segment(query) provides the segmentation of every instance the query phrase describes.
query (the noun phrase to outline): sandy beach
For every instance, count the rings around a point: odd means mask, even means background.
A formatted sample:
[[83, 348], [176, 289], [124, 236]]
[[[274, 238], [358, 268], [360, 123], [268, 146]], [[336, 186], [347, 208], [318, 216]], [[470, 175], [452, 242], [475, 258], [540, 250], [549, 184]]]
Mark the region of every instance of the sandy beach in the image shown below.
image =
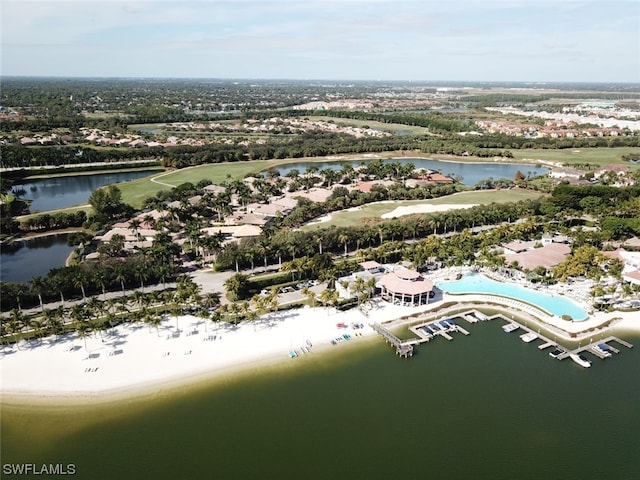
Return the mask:
[[[375, 322], [388, 322], [405, 316], [438, 308], [441, 302], [415, 307], [394, 305], [379, 300], [366, 316], [358, 309], [340, 312], [333, 308], [307, 307], [265, 315], [252, 323], [244, 322], [236, 326], [228, 323], [217, 324], [189, 315], [166, 318], [158, 328], [139, 323], [122, 325], [82, 338], [74, 334], [22, 342], [18, 345], [4, 346], [0, 349], [0, 394], [5, 401], [36, 402], [51, 400], [113, 400], [145, 395], [239, 370], [280, 362], [297, 362], [298, 358], [290, 358], [290, 351], [295, 350], [298, 356], [321, 355], [324, 348], [339, 348], [346, 342], [355, 342], [376, 334], [368, 324]], [[600, 325], [614, 323], [616, 330], [640, 332], [640, 322], [636, 312], [593, 313], [585, 322], [568, 322], [558, 319], [547, 324], [563, 330], [567, 339], [571, 333], [600, 330]], [[483, 299], [467, 294], [464, 301], [477, 306]], [[350, 335], [350, 340], [341, 339], [334, 347], [331, 341], [344, 335]], [[339, 328], [337, 324], [344, 324], [347, 328]]]
[[[299, 356], [318, 355], [323, 347], [340, 348], [344, 340], [333, 347], [330, 341], [346, 333], [351, 336], [350, 343], [374, 333], [368, 323], [386, 321], [419, 311], [420, 307], [401, 307], [382, 303], [367, 317], [357, 309], [340, 313], [332, 308], [304, 308], [265, 316], [253, 323], [215, 325], [193, 316], [170, 317], [157, 328], [141, 324], [124, 324], [83, 339], [73, 334], [20, 343], [19, 348], [3, 346], [0, 360], [1, 378], [0, 391], [3, 397], [28, 399], [134, 396], [189, 382], [197, 378], [205, 378], [254, 365], [281, 361], [294, 362], [299, 359], [289, 357], [290, 350], [296, 350]], [[337, 328], [338, 323], [345, 323], [348, 328]], [[363, 328], [354, 328], [352, 324], [362, 324]]]

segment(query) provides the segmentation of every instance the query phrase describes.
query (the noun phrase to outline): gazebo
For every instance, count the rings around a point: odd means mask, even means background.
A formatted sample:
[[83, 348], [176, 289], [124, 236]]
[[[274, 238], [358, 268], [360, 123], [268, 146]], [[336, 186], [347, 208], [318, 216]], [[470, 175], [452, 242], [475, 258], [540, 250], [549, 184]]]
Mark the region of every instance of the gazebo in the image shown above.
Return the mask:
[[404, 268], [399, 269], [383, 276], [378, 284], [382, 291], [382, 298], [393, 303], [399, 302], [417, 304], [415, 305], [428, 304], [434, 286], [432, 281], [425, 278], [417, 271]]

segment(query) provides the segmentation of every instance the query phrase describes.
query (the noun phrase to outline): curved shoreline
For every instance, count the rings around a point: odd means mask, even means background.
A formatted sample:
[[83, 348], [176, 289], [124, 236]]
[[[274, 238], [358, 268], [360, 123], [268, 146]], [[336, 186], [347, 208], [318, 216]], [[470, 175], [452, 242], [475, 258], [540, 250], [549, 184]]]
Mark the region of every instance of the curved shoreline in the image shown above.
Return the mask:
[[63, 229], [32, 234], [28, 233], [22, 236], [16, 236], [6, 239], [0, 243], [4, 243], [9, 244], [19, 241], [23, 241], [52, 236], [83, 232], [86, 230], [70, 227], [72, 228], [67, 229]]
[[[323, 307], [305, 308], [283, 316], [263, 317], [259, 324], [224, 325], [201, 332], [202, 320], [191, 316], [179, 316], [180, 334], [175, 338], [174, 317], [168, 318], [158, 330], [139, 324], [124, 324], [110, 330], [102, 339], [96, 337], [86, 338], [86, 347], [74, 333], [55, 339], [25, 342], [20, 350], [4, 348], [0, 361], [3, 373], [0, 391], [0, 404], [17, 406], [94, 405], [158, 398], [202, 386], [238, 374], [245, 374], [265, 368], [291, 367], [304, 364], [306, 357], [320, 359], [330, 349], [331, 340], [348, 332], [357, 344], [378, 338], [369, 323], [383, 323], [389, 328], [402, 327], [420, 320], [420, 316], [436, 314], [443, 308], [449, 309], [446, 297], [443, 302], [417, 307], [400, 307], [380, 301], [368, 317], [357, 309], [341, 312]], [[520, 310], [513, 305], [490, 302], [478, 296], [468, 295], [458, 307], [496, 309], [531, 322], [568, 342], [576, 342], [617, 329], [640, 333], [640, 322], [634, 319], [638, 312], [600, 314], [595, 318], [581, 322], [562, 321], [562, 325]], [[304, 355], [299, 348], [308, 339], [314, 346]], [[364, 328], [336, 328], [342, 322], [349, 326], [359, 321]], [[287, 351], [297, 349], [300, 359], [289, 359]], [[116, 349], [121, 349], [121, 354], [111, 356]]]
[[[94, 404], [153, 397], [180, 391], [235, 374], [284, 365], [288, 367], [322, 356], [331, 346], [331, 340], [348, 332], [355, 343], [375, 334], [368, 324], [369, 319], [358, 311], [337, 312], [334, 308], [304, 308], [286, 315], [267, 316], [260, 322], [235, 326], [225, 324], [203, 330], [202, 320], [188, 315], [179, 318], [181, 333], [176, 338], [176, 321], [174, 317], [168, 318], [158, 330], [139, 324], [124, 324], [113, 328], [101, 338], [92, 337], [81, 340], [74, 333], [61, 337], [21, 343], [20, 349], [3, 347], [0, 366], [3, 372], [0, 389], [0, 403], [10, 405]], [[370, 320], [385, 321], [414, 310], [406, 307], [382, 306]], [[297, 350], [299, 358], [289, 358], [288, 351]], [[354, 329], [351, 322], [361, 322], [362, 328]], [[337, 323], [347, 323], [348, 329], [337, 328]], [[303, 353], [302, 345], [309, 351]]]

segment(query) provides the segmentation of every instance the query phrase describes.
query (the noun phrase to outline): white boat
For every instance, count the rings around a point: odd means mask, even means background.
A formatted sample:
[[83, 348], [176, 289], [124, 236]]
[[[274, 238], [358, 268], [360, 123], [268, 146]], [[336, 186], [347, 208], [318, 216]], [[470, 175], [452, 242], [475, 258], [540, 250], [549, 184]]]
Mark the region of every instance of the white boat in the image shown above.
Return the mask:
[[538, 338], [538, 335], [536, 333], [532, 332], [529, 332], [522, 335], [520, 335], [520, 337], [525, 343], [529, 343]]
[[607, 358], [611, 357], [611, 353], [610, 353], [598, 345], [596, 345], [591, 348], [597, 353], [595, 354], [599, 354], [602, 356]]
[[572, 354], [574, 353], [570, 354], [570, 358], [576, 363], [581, 366], [585, 368], [589, 368], [591, 366], [591, 362], [585, 358], [578, 354]]
[[513, 331], [518, 329], [519, 327], [518, 325], [514, 323], [510, 323], [502, 326], [503, 331], [507, 333], [513, 332]]

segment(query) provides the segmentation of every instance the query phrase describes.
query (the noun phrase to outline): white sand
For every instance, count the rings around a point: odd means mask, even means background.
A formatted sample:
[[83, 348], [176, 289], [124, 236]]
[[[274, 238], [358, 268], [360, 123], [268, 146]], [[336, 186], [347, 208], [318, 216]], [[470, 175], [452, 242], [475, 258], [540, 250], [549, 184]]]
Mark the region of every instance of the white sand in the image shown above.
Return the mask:
[[[170, 384], [180, 384], [198, 377], [205, 377], [261, 362], [285, 361], [294, 363], [298, 358], [289, 359], [289, 350], [296, 349], [299, 355], [320, 355], [319, 348], [331, 345], [331, 340], [345, 333], [350, 334], [353, 342], [374, 333], [368, 323], [391, 320], [415, 312], [420, 308], [398, 307], [383, 303], [366, 317], [357, 309], [343, 312], [325, 308], [304, 308], [274, 315], [271, 322], [268, 315], [252, 324], [246, 323], [234, 328], [226, 323], [217, 327], [207, 320], [206, 327], [202, 320], [192, 316], [179, 317], [178, 323], [181, 333], [178, 338], [171, 335], [177, 331], [175, 318], [167, 319], [158, 329], [141, 324], [120, 325], [103, 333], [103, 337], [93, 335], [84, 341], [74, 334], [55, 339], [51, 337], [39, 342], [21, 342], [20, 349], [4, 347], [0, 358], [1, 382], [0, 392], [3, 396], [38, 397], [91, 397], [109, 394], [125, 395], [157, 391]], [[307, 339], [313, 344], [309, 353], [300, 352]], [[352, 322], [364, 323], [364, 329], [355, 329], [351, 327]], [[338, 329], [336, 324], [342, 322], [350, 326], [346, 329]], [[341, 348], [342, 342], [331, 348]], [[112, 354], [116, 350], [123, 350], [118, 354]]]
[[[233, 369], [246, 368], [276, 361], [295, 362], [300, 359], [289, 359], [289, 351], [294, 348], [300, 356], [320, 355], [323, 348], [341, 348], [345, 341], [331, 347], [331, 340], [345, 333], [351, 334], [352, 343], [374, 334], [368, 323], [389, 321], [434, 308], [436, 304], [419, 307], [401, 307], [379, 301], [367, 318], [357, 308], [342, 313], [330, 308], [305, 308], [263, 317], [253, 324], [245, 323], [235, 328], [230, 324], [215, 325], [192, 316], [179, 317], [180, 336], [174, 338], [172, 334], [176, 332], [176, 318], [169, 318], [158, 329], [141, 324], [120, 325], [103, 333], [86, 338], [86, 342], [73, 334], [55, 339], [51, 337], [41, 341], [21, 342], [20, 348], [3, 346], [0, 352], [0, 395], [24, 400], [101, 398], [122, 397], [158, 392], [169, 386], [176, 386], [228, 372]], [[562, 328], [568, 332], [596, 327], [607, 320], [616, 319], [615, 329], [640, 332], [640, 317], [637, 312], [612, 312], [607, 314], [597, 314], [585, 322], [563, 322]], [[308, 339], [312, 345], [309, 353], [302, 353], [301, 349]], [[365, 324], [363, 329], [354, 329], [351, 325], [355, 322]], [[337, 323], [346, 323], [348, 328], [338, 330]]]
[[437, 205], [425, 203], [424, 204], [420, 204], [398, 207], [392, 211], [381, 215], [381, 218], [388, 219], [412, 214], [423, 213], [432, 213], [441, 212], [458, 209], [467, 209], [476, 206], [475, 204], [441, 204]]

